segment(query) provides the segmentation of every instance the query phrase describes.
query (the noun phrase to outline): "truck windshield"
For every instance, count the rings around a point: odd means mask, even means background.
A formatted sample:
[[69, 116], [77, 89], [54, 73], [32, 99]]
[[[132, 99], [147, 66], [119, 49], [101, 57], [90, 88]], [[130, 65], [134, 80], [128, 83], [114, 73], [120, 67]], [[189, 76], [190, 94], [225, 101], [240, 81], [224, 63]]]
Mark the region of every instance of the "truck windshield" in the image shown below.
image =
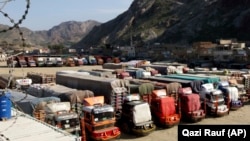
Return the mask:
[[105, 120], [112, 119], [114, 117], [114, 113], [112, 112], [104, 112], [102, 113], [95, 113], [94, 116], [94, 121], [97, 122], [104, 121]]

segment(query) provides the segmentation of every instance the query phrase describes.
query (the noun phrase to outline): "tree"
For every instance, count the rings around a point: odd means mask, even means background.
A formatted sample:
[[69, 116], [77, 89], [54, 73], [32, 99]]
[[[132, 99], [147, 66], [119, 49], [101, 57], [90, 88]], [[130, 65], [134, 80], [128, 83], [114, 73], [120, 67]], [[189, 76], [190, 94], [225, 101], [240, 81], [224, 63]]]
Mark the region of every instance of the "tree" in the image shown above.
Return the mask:
[[65, 46], [61, 44], [56, 44], [54, 45], [49, 45], [48, 48], [53, 52], [60, 54], [62, 54], [65, 48]]

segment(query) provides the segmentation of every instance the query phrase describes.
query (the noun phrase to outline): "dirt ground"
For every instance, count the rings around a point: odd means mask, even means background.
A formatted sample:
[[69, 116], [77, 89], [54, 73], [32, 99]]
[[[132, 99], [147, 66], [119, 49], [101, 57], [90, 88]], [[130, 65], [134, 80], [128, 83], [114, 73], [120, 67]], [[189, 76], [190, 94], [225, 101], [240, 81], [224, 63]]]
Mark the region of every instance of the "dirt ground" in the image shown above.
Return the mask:
[[[194, 124], [208, 124], [212, 125], [225, 124], [246, 124], [250, 125], [250, 104], [249, 104], [236, 111], [231, 111], [229, 115], [222, 117], [217, 118], [209, 117], [197, 123], [191, 123]], [[152, 133], [147, 136], [143, 137], [139, 137], [123, 134], [119, 140], [122, 141], [178, 141], [177, 137], [178, 133], [177, 132], [178, 126], [176, 126], [169, 129], [158, 129]], [[50, 67], [36, 68], [38, 67], [30, 68], [14, 68], [13, 75], [16, 76], [25, 76], [29, 72], [36, 72], [48, 74], [55, 74], [56, 71], [63, 70], [73, 70], [86, 69], [90, 70], [94, 68], [101, 68], [101, 66], [81, 66], [79, 67]], [[8, 74], [10, 70], [10, 69], [6, 67], [6, 63], [2, 62], [0, 62], [0, 75], [3, 74]], [[183, 124], [187, 124], [185, 123], [180, 123]]]

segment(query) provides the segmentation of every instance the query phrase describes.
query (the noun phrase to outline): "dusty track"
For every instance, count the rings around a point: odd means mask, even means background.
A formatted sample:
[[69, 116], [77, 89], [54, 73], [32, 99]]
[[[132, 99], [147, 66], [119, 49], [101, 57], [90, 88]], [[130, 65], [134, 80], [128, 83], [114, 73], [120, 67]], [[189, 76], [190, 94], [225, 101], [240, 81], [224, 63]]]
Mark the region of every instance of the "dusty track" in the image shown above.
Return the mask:
[[[198, 123], [193, 123], [196, 124], [216, 124], [214, 125], [223, 124], [249, 124], [250, 126], [250, 105], [245, 105], [244, 107], [236, 111], [232, 111], [229, 115], [225, 116], [226, 117], [214, 118], [210, 117], [205, 119]], [[169, 129], [158, 129], [154, 132], [147, 136], [143, 137], [139, 137], [128, 135], [123, 134], [119, 140], [122, 141], [177, 141], [177, 126], [174, 127]], [[15, 76], [26, 76], [28, 72], [36, 72], [48, 74], [55, 74], [56, 71], [63, 70], [73, 70], [86, 69], [90, 70], [94, 68], [101, 68], [101, 66], [82, 66], [80, 67], [46, 67], [36, 68], [38, 67], [30, 68], [15, 68], [13, 74]], [[6, 63], [2, 62], [0, 62], [0, 74], [8, 74], [10, 69], [6, 67]]]

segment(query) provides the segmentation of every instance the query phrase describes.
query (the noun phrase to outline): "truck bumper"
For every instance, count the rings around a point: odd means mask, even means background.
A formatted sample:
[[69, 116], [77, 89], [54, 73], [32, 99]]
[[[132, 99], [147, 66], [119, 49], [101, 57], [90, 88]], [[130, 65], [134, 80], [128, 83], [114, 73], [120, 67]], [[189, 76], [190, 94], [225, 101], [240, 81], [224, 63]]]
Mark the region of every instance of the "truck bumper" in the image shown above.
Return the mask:
[[156, 127], [153, 123], [152, 126], [153, 127], [148, 127], [145, 129], [146, 128], [140, 129], [132, 129], [132, 132], [136, 135], [141, 136], [145, 136], [149, 134], [154, 131], [155, 131]]
[[99, 141], [107, 141], [120, 138], [121, 133], [111, 136], [101, 138], [103, 137], [91, 137], [92, 140]]
[[218, 111], [214, 114], [216, 114], [216, 116], [221, 117], [229, 114], [229, 109], [228, 109], [224, 111]]

